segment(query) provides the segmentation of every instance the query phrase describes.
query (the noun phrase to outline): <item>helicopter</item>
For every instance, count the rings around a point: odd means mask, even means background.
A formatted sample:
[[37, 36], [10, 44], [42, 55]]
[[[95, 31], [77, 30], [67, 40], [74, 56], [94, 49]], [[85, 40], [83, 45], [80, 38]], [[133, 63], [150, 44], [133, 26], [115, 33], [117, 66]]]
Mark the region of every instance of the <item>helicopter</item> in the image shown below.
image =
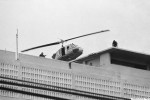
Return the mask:
[[74, 43], [64, 46], [63, 43], [71, 40], [83, 37], [96, 34], [109, 31], [110, 30], [104, 30], [96, 32], [83, 35], [79, 36], [64, 40], [60, 40], [60, 41], [47, 44], [34, 47], [20, 51], [23, 52], [29, 51], [31, 50], [40, 48], [50, 46], [61, 44], [62, 44], [62, 46], [57, 52], [52, 55], [52, 58], [55, 59], [59, 60], [68, 61], [74, 60], [78, 57], [83, 53], [83, 49], [77, 45], [73, 44]]

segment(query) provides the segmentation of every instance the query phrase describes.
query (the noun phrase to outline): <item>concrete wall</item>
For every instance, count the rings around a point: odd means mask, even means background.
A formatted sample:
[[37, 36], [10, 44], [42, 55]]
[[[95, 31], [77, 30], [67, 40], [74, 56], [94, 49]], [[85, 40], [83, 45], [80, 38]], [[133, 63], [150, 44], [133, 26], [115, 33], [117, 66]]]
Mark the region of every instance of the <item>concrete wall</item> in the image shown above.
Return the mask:
[[[120, 94], [116, 96], [124, 96], [124, 84], [129, 83], [131, 88], [133, 88], [132, 85], [133, 84], [140, 86], [147, 87], [147, 90], [150, 94], [150, 73], [149, 71], [137, 69], [119, 65], [111, 64], [110, 63], [110, 57], [109, 53], [108, 53], [101, 55], [100, 60], [100, 67], [84, 65], [84, 64], [71, 63], [71, 66], [69, 66], [69, 63], [64, 61], [50, 59], [33, 56], [20, 54], [20, 60], [16, 61], [15, 58], [15, 54], [12, 52], [0, 51], [0, 62], [4, 62], [5, 63], [14, 65], [22, 67], [23, 66], [41, 69], [50, 70], [67, 73], [70, 73], [72, 76], [72, 88], [75, 88], [76, 90], [75, 83], [75, 77], [78, 75], [94, 79], [95, 83], [93, 84], [97, 84], [95, 80], [98, 79], [102, 79], [106, 81], [107, 86], [112, 83], [109, 82], [113, 81], [117, 83], [115, 84], [117, 85], [113, 86], [114, 88], [118, 87], [121, 89], [117, 91], [119, 92], [123, 92]], [[99, 58], [96, 59], [98, 60], [93, 61], [97, 66], [98, 64]], [[138, 88], [134, 88], [134, 90], [140, 89]], [[109, 90], [111, 89], [107, 88], [108, 91], [111, 91]], [[21, 75], [20, 73], [20, 77], [21, 79]], [[91, 82], [93, 82], [92, 80]], [[143, 89], [142, 91], [144, 91]]]
[[111, 63], [110, 60], [111, 62], [110, 58], [111, 60], [110, 55], [109, 53], [105, 53], [101, 55], [100, 56], [100, 66], [108, 65]]
[[[100, 57], [96, 57], [96, 58], [86, 61], [83, 61], [82, 64], [88, 65], [93, 66], [100, 67]], [[92, 64], [93, 65], [91, 65], [91, 64]]]
[[108, 53], [104, 53], [106, 54], [101, 54], [101, 55], [96, 57], [93, 59], [87, 61], [83, 61], [83, 64], [87, 65], [91, 65], [89, 64], [92, 63], [92, 66], [100, 67], [101, 66], [107, 65], [111, 63], [110, 60], [110, 54]]
[[26, 99], [20, 98], [10, 97], [4, 96], [0, 96], [0, 100], [28, 100]]
[[[25, 66], [36, 68], [39, 68], [47, 70], [54, 70], [71, 73], [81, 73], [87, 75], [89, 74], [89, 76], [92, 75], [96, 75], [95, 77], [103, 76], [120, 79], [128, 79], [133, 80], [138, 79], [140, 82], [140, 80], [144, 80], [145, 84], [149, 84], [150, 86], [150, 71], [143, 70], [139, 69], [132, 68], [120, 65], [110, 64], [109, 58], [110, 60], [110, 56], [108, 53], [103, 55], [100, 57], [100, 61], [101, 67], [90, 66], [82, 64], [72, 63], [71, 66], [71, 70], [69, 67], [69, 63], [64, 61], [50, 59], [44, 58], [28, 55], [24, 55], [20, 54], [20, 60], [18, 61], [15, 60], [15, 54], [12, 52], [10, 52], [0, 51], [0, 61], [2, 62], [14, 64], [14, 65]], [[98, 59], [92, 62], [95, 62], [97, 65], [99, 60], [99, 58], [96, 58]]]
[[118, 73], [118, 78], [119, 76], [121, 80], [122, 79], [133, 83], [142, 85], [150, 87], [150, 76], [149, 78], [150, 74], [150, 71], [138, 69], [125, 66], [112, 64], [110, 66], [106, 66], [106, 69], [113, 71], [116, 71], [114, 72]]

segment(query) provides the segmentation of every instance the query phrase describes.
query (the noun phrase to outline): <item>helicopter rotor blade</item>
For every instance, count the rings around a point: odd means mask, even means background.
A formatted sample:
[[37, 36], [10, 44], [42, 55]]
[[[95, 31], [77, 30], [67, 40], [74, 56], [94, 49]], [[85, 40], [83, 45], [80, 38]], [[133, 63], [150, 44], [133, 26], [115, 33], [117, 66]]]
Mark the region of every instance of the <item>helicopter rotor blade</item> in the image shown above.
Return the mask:
[[39, 46], [34, 47], [27, 49], [21, 51], [21, 52], [25, 52], [31, 50], [40, 48], [50, 46], [60, 44], [62, 42], [53, 42], [55, 43], [51, 43]]
[[64, 42], [68, 42], [67, 41], [79, 38], [91, 35], [100, 33], [110, 31], [108, 30], [104, 30], [96, 32], [83, 35], [72, 38], [64, 40]]
[[64, 40], [62, 40], [58, 42], [51, 43], [47, 44], [34, 47], [20, 51], [23, 52], [30, 51], [31, 50], [40, 48], [49, 46], [56, 45], [62, 43], [63, 44], [65, 42], [75, 39], [87, 36], [100, 33], [110, 31], [108, 30], [104, 30], [96, 32], [83, 35], [72, 38]]

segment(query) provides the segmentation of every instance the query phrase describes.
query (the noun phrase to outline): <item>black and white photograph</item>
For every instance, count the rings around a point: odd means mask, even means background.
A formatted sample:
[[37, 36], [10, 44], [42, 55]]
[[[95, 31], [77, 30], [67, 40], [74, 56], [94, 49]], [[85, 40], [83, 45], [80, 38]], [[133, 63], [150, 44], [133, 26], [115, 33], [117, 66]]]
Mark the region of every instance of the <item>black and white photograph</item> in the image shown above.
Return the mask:
[[150, 100], [150, 0], [0, 0], [0, 100]]

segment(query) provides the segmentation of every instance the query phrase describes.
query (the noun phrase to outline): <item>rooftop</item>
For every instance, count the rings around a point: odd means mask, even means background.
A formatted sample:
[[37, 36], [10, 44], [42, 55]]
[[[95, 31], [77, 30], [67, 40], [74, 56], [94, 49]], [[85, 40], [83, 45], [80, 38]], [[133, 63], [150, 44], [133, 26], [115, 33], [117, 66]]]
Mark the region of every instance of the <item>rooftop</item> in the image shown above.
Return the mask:
[[85, 61], [93, 59], [100, 56], [101, 55], [105, 53], [110, 53], [111, 55], [112, 56], [116, 58], [117, 56], [117, 58], [121, 58], [130, 60], [134, 60], [144, 63], [150, 64], [150, 55], [138, 52], [128, 50], [120, 48], [112, 47], [110, 48], [109, 48], [105, 50], [99, 52], [93, 53], [90, 54], [86, 56], [79, 59], [75, 60], [75, 62], [80, 62], [78, 63]]

